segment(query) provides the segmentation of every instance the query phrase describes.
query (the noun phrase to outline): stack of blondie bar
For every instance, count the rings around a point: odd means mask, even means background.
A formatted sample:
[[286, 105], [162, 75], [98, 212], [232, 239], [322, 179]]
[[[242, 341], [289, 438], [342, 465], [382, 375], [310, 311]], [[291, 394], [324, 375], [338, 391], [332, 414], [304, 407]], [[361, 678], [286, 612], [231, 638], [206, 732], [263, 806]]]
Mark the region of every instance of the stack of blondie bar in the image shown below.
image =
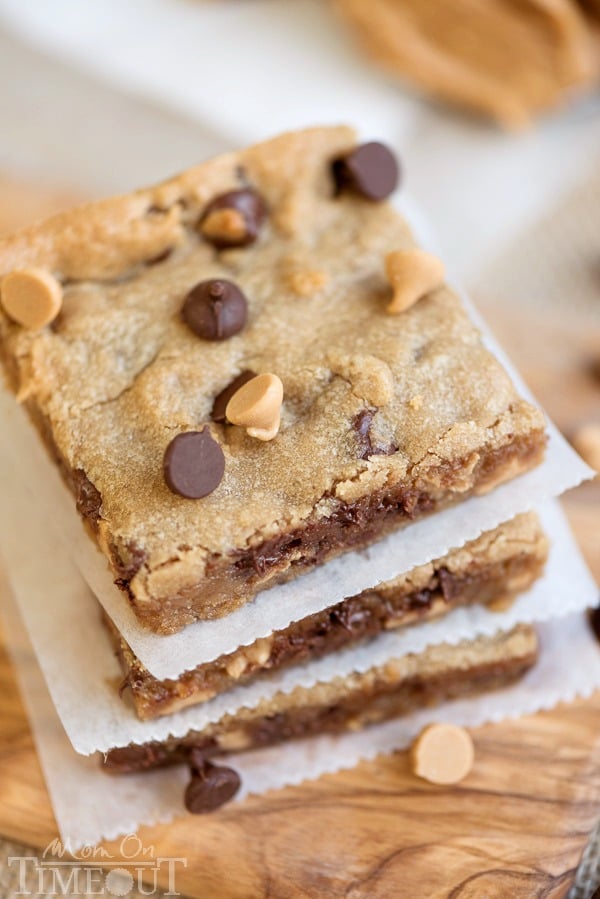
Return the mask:
[[269, 627], [269, 607], [275, 612], [278, 586], [339, 558], [350, 560], [394, 533], [398, 541], [422, 517], [433, 530], [438, 512], [490, 491], [541, 463], [546, 445], [544, 416], [520, 395], [472, 322], [459, 297], [446, 286], [440, 260], [417, 248], [404, 220], [387, 201], [399, 184], [399, 164], [390, 150], [380, 143], [357, 144], [353, 130], [339, 127], [305, 130], [214, 159], [156, 187], [68, 212], [0, 241], [0, 353], [10, 388], [27, 411], [71, 492], [89, 535], [105, 556], [123, 600], [156, 644], [189, 627], [201, 642], [203, 622], [231, 621], [268, 589], [271, 598], [233, 651], [211, 656], [203, 646], [202, 663], [166, 680], [154, 676], [107, 614], [103, 617], [123, 669], [123, 711], [146, 720], [167, 716], [288, 668], [299, 671], [298, 685], [250, 707], [244, 705], [186, 736], [114, 748], [104, 758], [106, 768], [119, 774], [177, 762], [191, 765], [188, 809], [205, 812], [232, 797], [240, 783], [234, 771], [211, 762], [216, 757], [289, 739], [362, 727], [447, 698], [494, 688], [514, 680], [536, 662], [536, 632], [527, 624], [467, 641], [442, 644], [306, 687], [299, 676], [307, 662], [362, 644], [367, 650], [392, 629], [414, 627], [466, 605], [504, 606], [532, 584], [543, 570], [548, 545], [535, 513], [524, 513], [467, 542], [460, 538], [440, 557], [384, 580], [374, 568], [369, 589], [348, 588], [342, 601], [319, 595], [318, 611], [302, 618], [289, 613], [287, 626]]

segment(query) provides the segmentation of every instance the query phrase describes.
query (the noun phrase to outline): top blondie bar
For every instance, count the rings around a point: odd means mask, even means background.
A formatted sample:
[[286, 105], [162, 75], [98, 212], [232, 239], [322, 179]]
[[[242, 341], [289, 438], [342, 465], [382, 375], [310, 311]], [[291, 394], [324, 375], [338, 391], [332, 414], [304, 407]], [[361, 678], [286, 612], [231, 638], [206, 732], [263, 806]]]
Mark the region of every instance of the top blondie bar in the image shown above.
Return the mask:
[[395, 159], [382, 144], [357, 144], [353, 130], [336, 126], [291, 133], [209, 161], [155, 187], [78, 208], [0, 240], [0, 351], [10, 386], [27, 409], [74, 494], [76, 502], [140, 621], [159, 633], [175, 631], [195, 620], [227, 615], [264, 588], [300, 574], [338, 554], [368, 544], [408, 522], [520, 474], [541, 461], [545, 444], [543, 414], [519, 397], [504, 369], [484, 345], [458, 297], [442, 283], [439, 264], [418, 250], [402, 217], [385, 201], [398, 180]]

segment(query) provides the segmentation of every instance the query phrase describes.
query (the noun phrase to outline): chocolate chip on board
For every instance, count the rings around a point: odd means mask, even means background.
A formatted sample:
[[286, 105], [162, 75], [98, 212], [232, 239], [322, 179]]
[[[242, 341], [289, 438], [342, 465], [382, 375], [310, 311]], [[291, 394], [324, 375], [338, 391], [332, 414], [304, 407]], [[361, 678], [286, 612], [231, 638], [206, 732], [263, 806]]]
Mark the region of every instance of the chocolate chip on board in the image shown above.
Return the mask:
[[212, 279], [200, 282], [191, 289], [185, 299], [181, 312], [182, 319], [195, 334], [206, 340], [218, 341], [226, 339], [238, 333], [244, 327], [247, 317], [247, 300], [242, 291], [233, 283], [224, 279]]
[[220, 446], [211, 435], [209, 428], [205, 427], [201, 432], [188, 432], [177, 435], [167, 447], [164, 458], [164, 478], [172, 492], [189, 499], [199, 499], [213, 492], [221, 482], [225, 468], [225, 458]]
[[217, 809], [233, 798], [239, 789], [241, 782], [239, 775], [234, 769], [228, 767], [215, 765], [207, 761], [198, 762], [193, 758], [191, 770], [191, 779], [185, 791], [184, 798], [185, 805], [188, 811], [194, 814], [203, 814]]
[[257, 239], [260, 228], [266, 216], [266, 207], [260, 195], [251, 189], [246, 188], [227, 192], [213, 199], [206, 208], [199, 224], [200, 230], [206, 240], [218, 249], [243, 246], [253, 243]]
[[350, 190], [372, 201], [380, 201], [386, 199], [397, 187], [400, 175], [398, 163], [392, 151], [382, 143], [376, 142], [369, 142], [359, 146], [333, 162], [333, 173], [338, 193], [344, 190]]
[[248, 369], [244, 370], [233, 380], [216, 396], [211, 413], [212, 420], [218, 423], [222, 423], [226, 421], [226, 408], [229, 401], [234, 394], [247, 382], [256, 377], [256, 373]]

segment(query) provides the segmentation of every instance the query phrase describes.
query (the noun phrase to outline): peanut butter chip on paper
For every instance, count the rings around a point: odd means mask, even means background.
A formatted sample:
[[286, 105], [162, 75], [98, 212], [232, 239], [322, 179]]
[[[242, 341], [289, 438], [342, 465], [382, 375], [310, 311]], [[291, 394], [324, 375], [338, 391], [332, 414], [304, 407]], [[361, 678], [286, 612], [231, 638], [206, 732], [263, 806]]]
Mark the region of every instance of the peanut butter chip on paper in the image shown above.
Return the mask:
[[41, 269], [27, 268], [12, 271], [2, 279], [0, 294], [2, 306], [9, 317], [19, 324], [31, 330], [39, 330], [52, 322], [60, 312], [63, 296], [62, 286], [52, 274]]
[[283, 397], [283, 384], [277, 375], [268, 373], [259, 375], [246, 382], [229, 400], [226, 410], [226, 418], [232, 424], [246, 428], [248, 435], [264, 441], [269, 441], [277, 435], [279, 429], [281, 408]]
[[409, 308], [425, 296], [443, 285], [445, 276], [444, 264], [437, 257], [418, 249], [393, 251], [387, 255], [385, 261], [386, 272], [393, 290], [393, 297], [386, 311], [390, 314], [398, 314]]
[[415, 775], [435, 784], [446, 785], [458, 783], [468, 775], [472, 768], [474, 760], [474, 748], [470, 734], [463, 728], [450, 724], [432, 724], [423, 730], [413, 745], [411, 753], [412, 770]]

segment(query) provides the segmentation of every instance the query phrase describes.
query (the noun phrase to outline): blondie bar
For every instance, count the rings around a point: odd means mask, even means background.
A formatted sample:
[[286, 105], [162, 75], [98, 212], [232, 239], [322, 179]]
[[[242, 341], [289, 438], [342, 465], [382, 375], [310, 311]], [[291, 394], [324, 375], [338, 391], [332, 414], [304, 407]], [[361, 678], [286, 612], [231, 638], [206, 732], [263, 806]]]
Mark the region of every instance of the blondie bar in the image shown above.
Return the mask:
[[[357, 145], [353, 130], [341, 127], [290, 133], [251, 148], [216, 158], [156, 187], [75, 209], [0, 240], [0, 354], [12, 389], [29, 412], [73, 492], [78, 509], [110, 563], [115, 579], [141, 621], [156, 632], [172, 632], [195, 620], [227, 615], [266, 587], [296, 576], [340, 553], [366, 545], [418, 517], [491, 488], [539, 463], [545, 447], [543, 415], [519, 396], [497, 359], [487, 350], [457, 295], [434, 279], [401, 216], [385, 200], [398, 182], [398, 166], [391, 152], [378, 143]], [[389, 280], [400, 271], [410, 284], [412, 263], [423, 297]]]

